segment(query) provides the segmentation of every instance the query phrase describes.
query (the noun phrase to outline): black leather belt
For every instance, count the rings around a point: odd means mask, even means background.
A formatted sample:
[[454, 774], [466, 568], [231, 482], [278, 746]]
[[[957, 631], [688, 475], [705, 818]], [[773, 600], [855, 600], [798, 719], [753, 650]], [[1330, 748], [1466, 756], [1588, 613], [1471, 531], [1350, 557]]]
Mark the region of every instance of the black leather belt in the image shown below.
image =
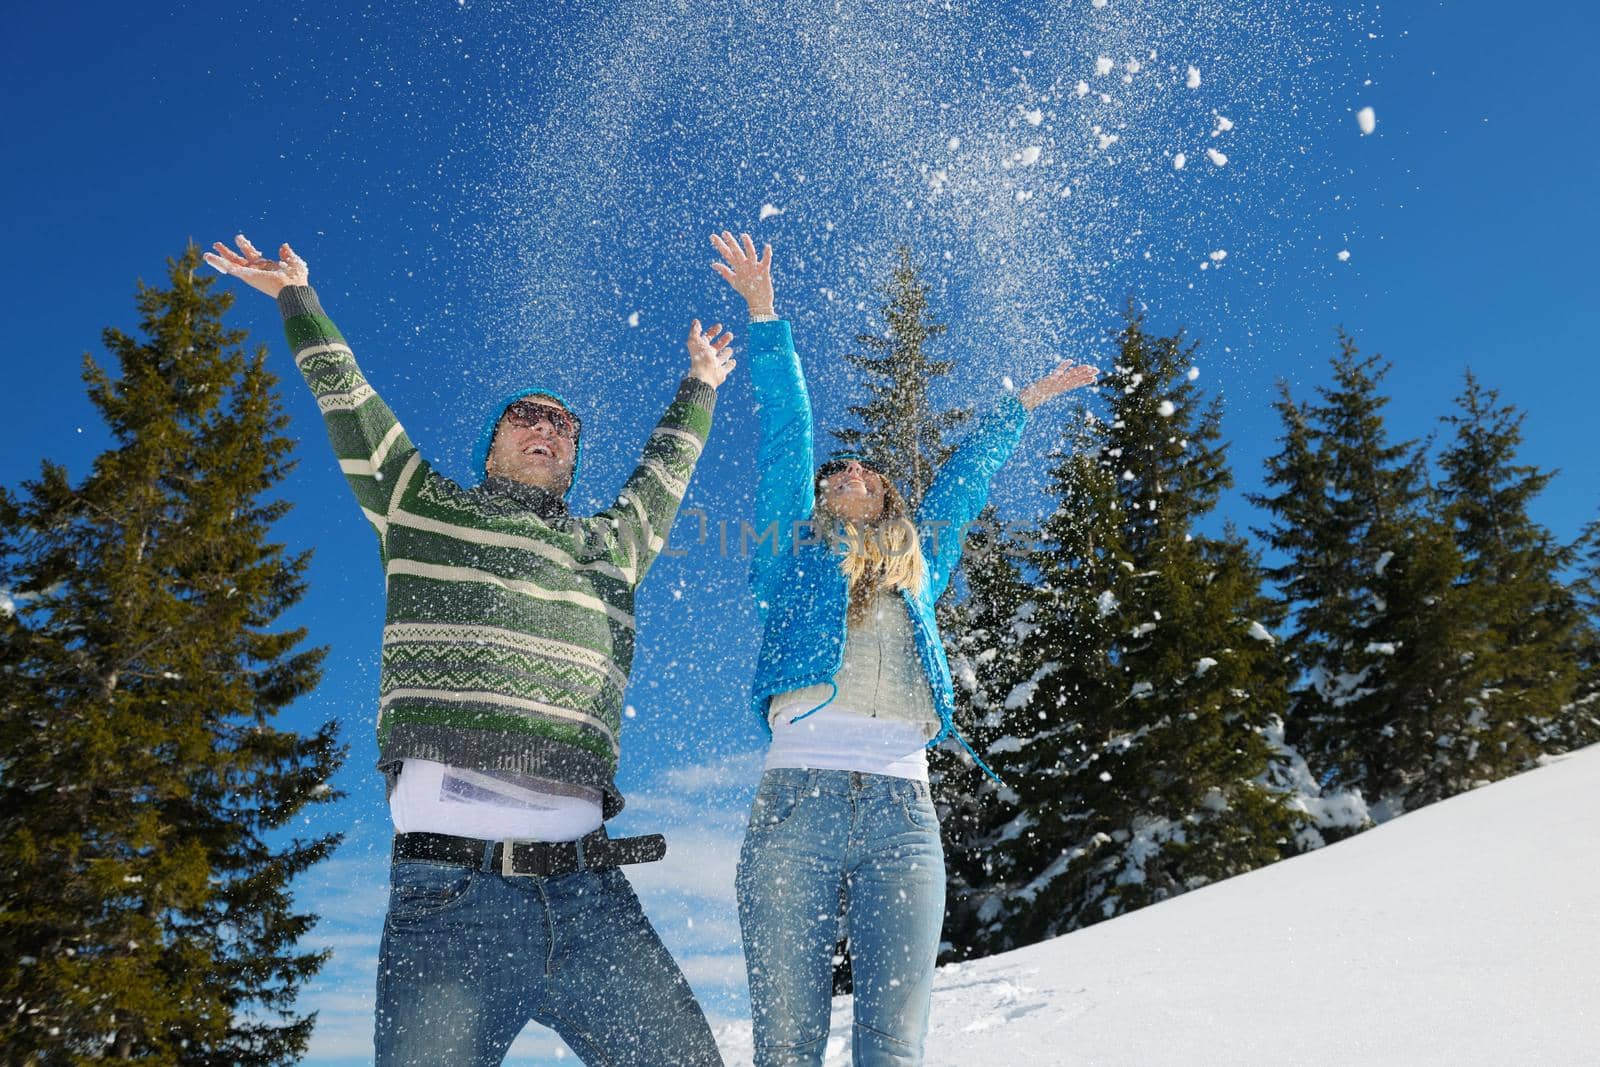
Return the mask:
[[549, 877], [571, 874], [587, 870], [658, 861], [666, 854], [666, 840], [659, 834], [613, 839], [601, 828], [576, 841], [568, 842], [506, 841], [495, 842], [433, 833], [405, 833], [394, 835], [393, 860], [425, 860], [478, 868], [483, 866], [486, 853], [491, 847], [490, 860], [493, 868], [508, 877]]

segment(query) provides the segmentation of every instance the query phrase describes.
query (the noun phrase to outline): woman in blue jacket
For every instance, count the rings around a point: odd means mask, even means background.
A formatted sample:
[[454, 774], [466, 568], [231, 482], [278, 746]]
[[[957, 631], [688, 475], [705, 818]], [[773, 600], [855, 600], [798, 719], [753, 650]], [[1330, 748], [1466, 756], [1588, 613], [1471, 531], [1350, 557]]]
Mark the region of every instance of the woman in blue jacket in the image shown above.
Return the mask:
[[810, 402], [788, 323], [775, 315], [769, 245], [758, 256], [750, 236], [710, 238], [723, 261], [712, 265], [750, 305], [748, 358], [761, 420], [755, 530], [766, 536], [755, 548], [749, 578], [765, 626], [752, 692], [753, 710], [772, 739], [739, 861], [737, 893], [751, 995], [756, 1065], [821, 1064], [830, 1028], [832, 958], [842, 896], [854, 985], [854, 1064], [920, 1064], [944, 909], [944, 861], [937, 817], [928, 794], [926, 750], [954, 731], [952, 682], [933, 611], [961, 555], [963, 529], [984, 507], [992, 477], [1015, 449], [1031, 409], [1047, 399], [1095, 380], [1095, 369], [1063, 362], [1051, 375], [997, 402], [940, 470], [914, 517], [892, 483], [862, 457], [844, 454], [814, 469]]

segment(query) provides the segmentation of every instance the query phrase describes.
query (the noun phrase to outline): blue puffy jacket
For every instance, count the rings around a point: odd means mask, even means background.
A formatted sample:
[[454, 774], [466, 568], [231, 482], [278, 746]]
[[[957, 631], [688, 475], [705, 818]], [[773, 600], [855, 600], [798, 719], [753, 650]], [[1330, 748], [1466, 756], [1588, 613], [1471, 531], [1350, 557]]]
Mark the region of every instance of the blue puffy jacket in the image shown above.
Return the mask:
[[[827, 541], [812, 543], [803, 524], [814, 511], [813, 427], [809, 397], [787, 321], [751, 323], [747, 353], [760, 419], [759, 474], [755, 508], [757, 535], [772, 529], [772, 538], [754, 544], [749, 578], [764, 626], [752, 689], [752, 708], [769, 736], [767, 709], [770, 696], [807, 685], [828, 684], [842, 667], [847, 628], [848, 582]], [[978, 420], [970, 435], [942, 466], [916, 514], [928, 579], [919, 595], [903, 590], [919, 655], [942, 727], [930, 748], [952, 733], [986, 772], [986, 767], [954, 729], [951, 674], [935, 619], [934, 605], [947, 586], [962, 554], [962, 528], [974, 521], [986, 503], [992, 478], [1017, 447], [1029, 413], [1015, 397], [1007, 395]]]

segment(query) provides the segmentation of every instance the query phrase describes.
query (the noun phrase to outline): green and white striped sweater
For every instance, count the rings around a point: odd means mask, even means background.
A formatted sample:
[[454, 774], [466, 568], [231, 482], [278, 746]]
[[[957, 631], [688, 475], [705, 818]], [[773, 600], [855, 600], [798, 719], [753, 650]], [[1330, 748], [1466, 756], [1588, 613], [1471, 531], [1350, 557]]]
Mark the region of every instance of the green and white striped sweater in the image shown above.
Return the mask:
[[408, 757], [601, 789], [605, 819], [624, 806], [614, 785], [624, 692], [634, 655], [634, 592], [665, 540], [711, 426], [716, 391], [688, 377], [647, 442], [640, 463], [612, 506], [589, 518], [571, 516], [557, 495], [497, 477], [468, 490], [433, 470], [361, 373], [345, 340], [322, 310], [311, 287], [285, 287], [278, 299], [297, 366], [317, 399], [338, 461], [364, 513], [378, 534], [387, 585], [378, 724], [379, 766], [390, 778]]

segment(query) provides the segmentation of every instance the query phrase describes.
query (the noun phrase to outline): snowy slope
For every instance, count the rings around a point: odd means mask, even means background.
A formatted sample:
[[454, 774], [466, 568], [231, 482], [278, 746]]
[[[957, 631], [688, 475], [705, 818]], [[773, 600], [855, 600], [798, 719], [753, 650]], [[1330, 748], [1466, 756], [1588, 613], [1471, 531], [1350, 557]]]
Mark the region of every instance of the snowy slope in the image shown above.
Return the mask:
[[[1417, 811], [1342, 843], [1046, 943], [939, 972], [927, 1061], [931, 1065], [1387, 1064], [1514, 1065], [1600, 1063], [1600, 745], [1532, 772]], [[849, 1001], [837, 1000], [828, 1065], [848, 1063]], [[749, 1031], [722, 1034], [729, 1064], [750, 1062]]]

